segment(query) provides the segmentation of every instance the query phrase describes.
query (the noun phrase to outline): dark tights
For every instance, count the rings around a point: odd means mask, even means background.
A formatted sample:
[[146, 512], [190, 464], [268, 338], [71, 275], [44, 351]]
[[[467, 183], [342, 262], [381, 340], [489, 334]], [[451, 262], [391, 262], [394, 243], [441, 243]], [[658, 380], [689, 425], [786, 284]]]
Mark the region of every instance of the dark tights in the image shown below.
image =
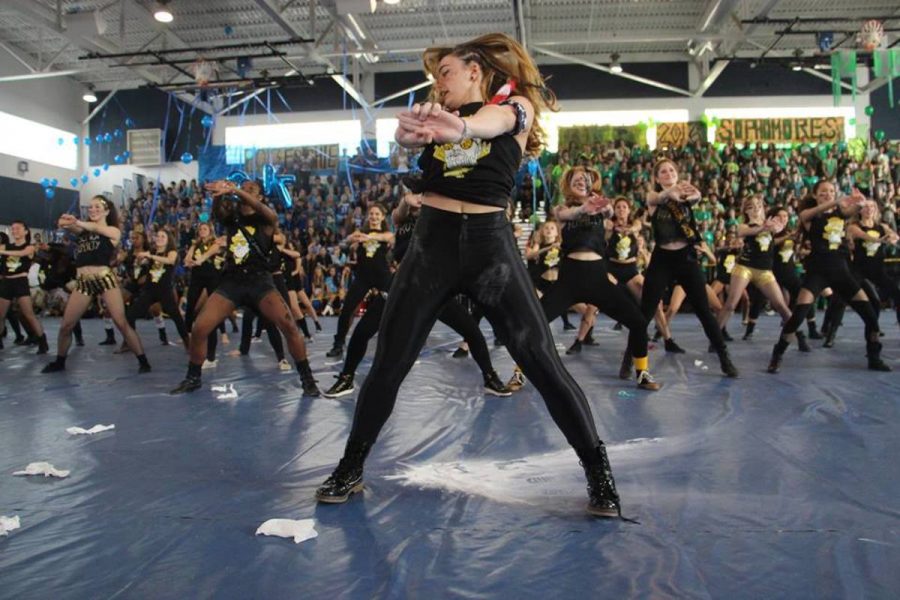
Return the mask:
[[127, 310], [126, 315], [129, 325], [135, 329], [136, 319], [146, 315], [151, 305], [158, 302], [161, 304], [163, 310], [174, 322], [182, 340], [187, 341], [189, 331], [176, 303], [174, 291], [171, 287], [151, 284], [147, 284], [141, 290], [137, 298], [132, 301]]
[[359, 394], [348, 447], [373, 443], [393, 410], [399, 387], [416, 360], [442, 307], [454, 294], [464, 293], [483, 308], [489, 321], [509, 334], [506, 340], [509, 352], [541, 394], [553, 419], [575, 450], [587, 455], [599, 443], [591, 411], [583, 392], [562, 364], [544, 315], [515, 243], [506, 215], [501, 211], [484, 214], [458, 214], [423, 206], [407, 253], [396, 274], [384, 311], [373, 365]]

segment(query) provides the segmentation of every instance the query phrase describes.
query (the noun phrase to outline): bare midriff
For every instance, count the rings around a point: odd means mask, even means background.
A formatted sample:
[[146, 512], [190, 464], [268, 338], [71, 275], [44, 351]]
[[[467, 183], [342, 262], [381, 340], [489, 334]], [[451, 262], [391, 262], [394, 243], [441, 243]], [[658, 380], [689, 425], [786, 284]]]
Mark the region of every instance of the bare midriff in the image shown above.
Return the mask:
[[480, 214], [497, 212], [505, 209], [501, 207], [480, 204], [451, 198], [432, 192], [424, 192], [422, 201], [423, 205], [440, 210], [456, 213], [465, 214]]

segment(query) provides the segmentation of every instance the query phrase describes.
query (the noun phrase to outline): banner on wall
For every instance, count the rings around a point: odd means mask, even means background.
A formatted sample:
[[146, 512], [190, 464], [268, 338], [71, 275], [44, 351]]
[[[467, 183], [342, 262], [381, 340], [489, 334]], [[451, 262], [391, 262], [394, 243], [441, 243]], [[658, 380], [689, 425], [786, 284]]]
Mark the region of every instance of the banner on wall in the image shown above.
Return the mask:
[[285, 148], [273, 148], [246, 150], [244, 154], [244, 170], [249, 174], [262, 173], [263, 166], [267, 164], [277, 165], [281, 167], [280, 173], [295, 174], [326, 169], [333, 170], [337, 168], [340, 158], [339, 143], [309, 146], [301, 146]]
[[689, 143], [695, 143], [700, 144], [706, 142], [706, 127], [704, 123], [697, 121], [698, 122], [676, 123], [661, 123], [657, 125], [657, 132], [656, 141], [657, 147], [678, 147], [683, 146]]
[[582, 150], [585, 145], [589, 146], [595, 144], [608, 144], [621, 140], [631, 144], [645, 144], [646, 126], [642, 127], [637, 125], [627, 126], [615, 126], [607, 125], [597, 126], [583, 126], [559, 127], [559, 149], [568, 149], [576, 153]]
[[844, 140], [844, 117], [812, 117], [808, 118], [735, 119], [722, 119], [716, 130], [716, 143], [775, 143], [782, 144], [805, 143], [826, 143]]

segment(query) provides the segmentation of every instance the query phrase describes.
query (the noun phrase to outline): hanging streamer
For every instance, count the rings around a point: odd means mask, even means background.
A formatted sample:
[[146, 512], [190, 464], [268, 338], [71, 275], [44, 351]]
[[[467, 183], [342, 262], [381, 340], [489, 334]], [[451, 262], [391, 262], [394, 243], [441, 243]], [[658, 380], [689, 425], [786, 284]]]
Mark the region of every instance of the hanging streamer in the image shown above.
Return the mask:
[[891, 108], [895, 108], [895, 102], [893, 82], [894, 78], [900, 76], [900, 48], [891, 48], [891, 49], [876, 51], [874, 54], [874, 73], [876, 77], [884, 78], [888, 79], [889, 104]]
[[841, 101], [842, 93], [842, 78], [847, 77], [851, 78], [852, 97], [855, 102], [857, 90], [857, 77], [856, 72], [857, 58], [857, 54], [855, 50], [832, 52], [831, 57], [832, 85], [832, 93], [835, 106], [839, 106]]
[[[153, 197], [151, 203], [151, 209], [145, 223], [145, 230], [149, 231], [150, 225], [153, 221], [158, 204], [159, 193], [161, 178], [161, 173], [162, 165], [160, 165]], [[172, 104], [173, 95], [169, 92], [163, 128], [163, 137], [162, 141], [163, 149], [165, 149], [169, 122], [171, 104]]]

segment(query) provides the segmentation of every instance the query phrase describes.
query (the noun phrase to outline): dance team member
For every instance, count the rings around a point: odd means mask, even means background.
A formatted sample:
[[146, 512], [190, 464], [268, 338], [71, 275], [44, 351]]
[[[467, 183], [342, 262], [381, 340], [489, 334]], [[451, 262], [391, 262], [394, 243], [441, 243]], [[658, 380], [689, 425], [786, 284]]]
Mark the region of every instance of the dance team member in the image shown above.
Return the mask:
[[319, 392], [307, 359], [306, 347], [286, 305], [274, 285], [270, 271], [270, 257], [273, 250], [273, 236], [277, 222], [277, 214], [264, 203], [260, 185], [255, 181], [244, 181], [240, 187], [227, 179], [206, 184], [205, 188], [214, 196], [212, 213], [217, 223], [221, 224], [227, 232], [225, 266], [220, 284], [205, 303], [192, 328], [187, 377], [169, 393], [177, 394], [195, 391], [201, 386], [201, 371], [205, 353], [206, 339], [237, 306], [246, 305], [254, 309], [277, 326], [286, 339], [301, 380], [304, 396], [318, 396]]
[[464, 293], [485, 311], [487, 318], [504, 337], [509, 352], [543, 396], [552, 417], [582, 460], [588, 481], [589, 511], [596, 516], [613, 517], [622, 514], [605, 447], [597, 436], [590, 407], [581, 389], [563, 366], [545, 318], [517, 248], [505, 210], [523, 154], [534, 155], [540, 151], [544, 134], [536, 119], [543, 108], [556, 109], [556, 103], [531, 58], [519, 44], [504, 34], [489, 34], [451, 48], [430, 48], [424, 54], [425, 70], [435, 78], [431, 100], [399, 114], [395, 140], [406, 148], [425, 146], [418, 163], [423, 172], [423, 205], [407, 252], [395, 276], [384, 311], [373, 365], [359, 394], [351, 431], [343, 456], [334, 472], [315, 493], [320, 502], [342, 502], [363, 489], [363, 462], [392, 411], [400, 384], [414, 363], [443, 305], [456, 293]]
[[70, 214], [64, 214], [58, 219], [59, 227], [77, 235], [76, 257], [75, 261], [77, 277], [75, 290], [71, 293], [65, 307], [59, 333], [56, 359], [43, 368], [43, 374], [65, 370], [67, 353], [71, 343], [72, 331], [95, 297], [102, 299], [110, 316], [129, 348], [135, 355], [139, 364], [139, 373], [150, 373], [151, 369], [138, 334], [128, 323], [123, 299], [117, 278], [110, 266], [121, 238], [117, 211], [113, 204], [102, 195], [92, 197], [88, 210], [88, 221], [82, 221]]
[[0, 248], [0, 258], [4, 266], [4, 275], [0, 283], [0, 328], [4, 322], [8, 311], [13, 303], [17, 304], [21, 316], [32, 335], [36, 337], [38, 345], [37, 355], [46, 354], [50, 349], [41, 323], [35, 315], [28, 278], [28, 274], [35, 256], [35, 247], [31, 242], [31, 234], [24, 221], [16, 220], [11, 223], [11, 240]]

